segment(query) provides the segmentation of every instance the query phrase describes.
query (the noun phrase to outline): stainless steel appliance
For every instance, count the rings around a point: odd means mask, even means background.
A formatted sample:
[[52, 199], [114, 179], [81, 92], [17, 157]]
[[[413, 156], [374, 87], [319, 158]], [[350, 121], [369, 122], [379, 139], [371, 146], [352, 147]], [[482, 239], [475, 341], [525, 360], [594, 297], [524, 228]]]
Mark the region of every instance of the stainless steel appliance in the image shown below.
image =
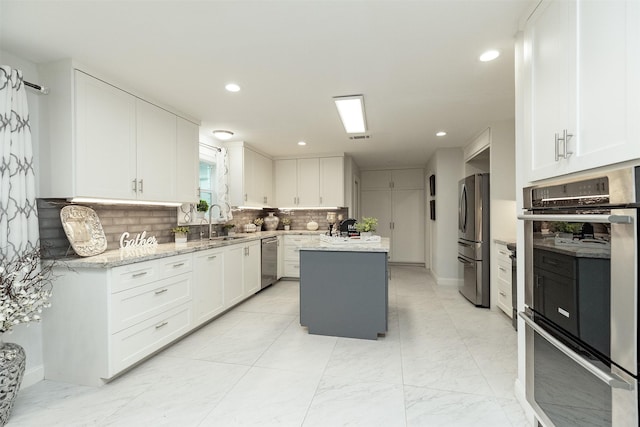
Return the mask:
[[261, 239], [261, 283], [261, 289], [273, 284], [277, 281], [277, 268], [278, 252], [277, 237], [274, 236]]
[[617, 170], [594, 176], [560, 180], [552, 183], [526, 188], [524, 192], [524, 213], [518, 217], [525, 222], [525, 311], [518, 314], [525, 322], [526, 348], [526, 397], [544, 426], [637, 426], [639, 421], [638, 398], [638, 222], [640, 167]]
[[463, 273], [464, 279], [463, 284], [460, 288], [460, 293], [476, 306], [489, 307], [490, 301], [490, 257], [489, 234], [489, 174], [476, 174], [467, 177], [459, 182], [458, 239], [458, 260], [463, 266]]

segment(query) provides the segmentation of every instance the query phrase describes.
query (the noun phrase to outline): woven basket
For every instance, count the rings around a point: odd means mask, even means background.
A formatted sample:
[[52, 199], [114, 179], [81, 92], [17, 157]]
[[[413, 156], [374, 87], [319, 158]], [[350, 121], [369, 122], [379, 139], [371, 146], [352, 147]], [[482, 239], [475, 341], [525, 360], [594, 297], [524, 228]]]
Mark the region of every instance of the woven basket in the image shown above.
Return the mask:
[[7, 422], [10, 416], [13, 405], [18, 393], [25, 369], [25, 361], [26, 359], [24, 349], [19, 345], [12, 343], [5, 343], [0, 340], [0, 426], [4, 426]]

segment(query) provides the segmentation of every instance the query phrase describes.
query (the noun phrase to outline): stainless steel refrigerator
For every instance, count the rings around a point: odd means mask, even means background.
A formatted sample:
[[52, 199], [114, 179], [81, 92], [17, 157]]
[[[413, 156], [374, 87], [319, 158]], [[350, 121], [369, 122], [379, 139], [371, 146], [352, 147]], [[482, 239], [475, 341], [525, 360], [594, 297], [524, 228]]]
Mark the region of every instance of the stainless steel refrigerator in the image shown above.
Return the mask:
[[464, 280], [460, 288], [460, 293], [476, 306], [490, 307], [490, 268], [489, 215], [489, 174], [476, 174], [467, 177], [459, 182], [458, 239], [458, 261], [462, 264]]

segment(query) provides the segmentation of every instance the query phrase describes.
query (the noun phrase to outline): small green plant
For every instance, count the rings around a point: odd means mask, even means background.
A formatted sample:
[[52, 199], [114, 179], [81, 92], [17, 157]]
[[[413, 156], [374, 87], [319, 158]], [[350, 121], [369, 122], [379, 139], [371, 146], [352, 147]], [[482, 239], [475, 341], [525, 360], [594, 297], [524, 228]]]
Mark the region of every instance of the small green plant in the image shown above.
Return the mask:
[[187, 226], [178, 226], [171, 229], [172, 234], [173, 233], [188, 233], [189, 231], [189, 227]]
[[281, 221], [283, 225], [290, 225], [291, 223], [291, 219], [289, 218], [283, 218]]
[[360, 232], [372, 232], [376, 230], [378, 223], [378, 222], [377, 218], [371, 217], [363, 217], [361, 221], [356, 222], [355, 226], [357, 231]]
[[580, 233], [582, 225], [579, 223], [556, 222], [552, 222], [550, 225], [552, 229], [556, 232], [573, 233], [573, 234]]
[[235, 224], [224, 224], [222, 227], [223, 229], [228, 230], [233, 229], [235, 226]]
[[254, 220], [254, 224], [259, 227], [263, 225], [264, 221], [264, 219], [262, 218], [257, 218]]
[[202, 199], [201, 199], [197, 205], [196, 208], [198, 212], [205, 212], [209, 209], [209, 205], [207, 201]]

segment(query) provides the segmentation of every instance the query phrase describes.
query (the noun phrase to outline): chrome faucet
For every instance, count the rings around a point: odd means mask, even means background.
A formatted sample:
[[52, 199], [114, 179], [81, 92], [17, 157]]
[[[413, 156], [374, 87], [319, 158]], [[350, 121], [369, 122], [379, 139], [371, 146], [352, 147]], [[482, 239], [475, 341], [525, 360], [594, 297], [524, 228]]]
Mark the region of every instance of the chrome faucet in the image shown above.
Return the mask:
[[219, 209], [219, 218], [222, 219], [222, 208], [220, 205], [216, 204], [212, 204], [209, 209], [209, 239], [211, 240], [212, 238], [217, 236], [217, 232], [213, 230], [212, 215], [213, 209], [216, 205]]

